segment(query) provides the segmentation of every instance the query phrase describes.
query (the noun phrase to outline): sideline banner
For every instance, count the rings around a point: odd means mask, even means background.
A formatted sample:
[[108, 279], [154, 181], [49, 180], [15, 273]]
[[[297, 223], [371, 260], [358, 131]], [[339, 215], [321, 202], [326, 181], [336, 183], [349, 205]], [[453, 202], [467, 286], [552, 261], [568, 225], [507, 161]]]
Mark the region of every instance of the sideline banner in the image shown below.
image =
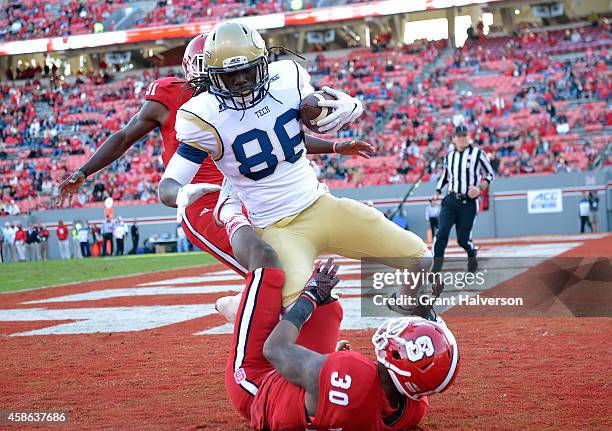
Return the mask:
[[559, 213], [563, 211], [562, 189], [543, 189], [541, 190], [529, 190], [527, 196], [528, 214], [550, 213]]

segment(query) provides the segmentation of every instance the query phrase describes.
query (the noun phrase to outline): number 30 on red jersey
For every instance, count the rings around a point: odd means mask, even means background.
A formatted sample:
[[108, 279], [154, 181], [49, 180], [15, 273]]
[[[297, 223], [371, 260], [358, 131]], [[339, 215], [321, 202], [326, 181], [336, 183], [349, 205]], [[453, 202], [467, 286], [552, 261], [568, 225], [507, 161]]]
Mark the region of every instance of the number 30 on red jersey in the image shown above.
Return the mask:
[[343, 406], [347, 406], [349, 403], [349, 398], [347, 393], [341, 390], [347, 390], [350, 388], [352, 380], [350, 375], [346, 375], [340, 379], [338, 371], [334, 371], [331, 375], [330, 384], [334, 387], [339, 389], [337, 390], [334, 389], [329, 391], [328, 396], [329, 401], [337, 405]]

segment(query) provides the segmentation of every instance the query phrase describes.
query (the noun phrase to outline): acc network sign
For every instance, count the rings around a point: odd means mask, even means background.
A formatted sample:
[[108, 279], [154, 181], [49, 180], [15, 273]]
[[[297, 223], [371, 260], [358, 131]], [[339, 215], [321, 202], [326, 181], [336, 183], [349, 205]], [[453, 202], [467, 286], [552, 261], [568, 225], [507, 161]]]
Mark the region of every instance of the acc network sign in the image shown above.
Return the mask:
[[561, 189], [547, 189], [543, 190], [532, 190], [528, 191], [527, 199], [528, 207], [528, 214], [547, 213], [563, 212], [562, 193]]

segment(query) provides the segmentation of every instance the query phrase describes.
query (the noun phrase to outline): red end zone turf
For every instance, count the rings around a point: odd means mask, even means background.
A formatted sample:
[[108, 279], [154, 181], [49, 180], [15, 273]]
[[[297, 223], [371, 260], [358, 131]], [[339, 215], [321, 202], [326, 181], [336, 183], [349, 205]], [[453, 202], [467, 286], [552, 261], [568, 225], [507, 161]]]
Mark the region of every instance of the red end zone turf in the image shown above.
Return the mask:
[[[234, 413], [227, 399], [223, 385], [223, 372], [230, 342], [228, 335], [193, 335], [202, 329], [223, 323], [217, 315], [201, 317], [144, 331], [69, 335], [7, 336], [18, 331], [26, 331], [65, 322], [0, 322], [0, 360], [2, 364], [2, 377], [0, 381], [0, 405], [3, 410], [64, 410], [70, 413], [69, 429], [172, 429], [247, 430], [247, 424]], [[460, 373], [455, 384], [446, 393], [431, 398], [431, 408], [421, 427], [425, 430], [596, 429], [612, 429], [612, 419], [609, 413], [609, 358], [612, 353], [609, 341], [612, 331], [612, 318], [520, 317], [474, 318], [449, 315], [447, 320], [456, 335], [462, 354]], [[60, 304], [51, 303], [23, 305], [25, 301], [94, 290], [92, 283], [79, 286], [3, 295], [1, 308], [58, 308]], [[603, 239], [590, 241], [571, 251], [572, 255], [609, 255], [612, 248], [612, 236]], [[344, 331], [343, 336], [351, 341], [355, 350], [372, 352], [370, 340], [372, 330]], [[115, 299], [62, 303], [61, 307], [126, 306], [125, 300]], [[187, 305], [210, 300], [209, 294], [196, 295], [169, 295], [167, 304], [183, 303]], [[104, 283], [103, 289], [125, 287], [125, 279]], [[159, 275], [141, 276], [143, 282], [155, 280]], [[159, 300], [148, 299], [137, 304], [157, 304]], [[193, 269], [188, 275], [201, 274], [202, 269]]]

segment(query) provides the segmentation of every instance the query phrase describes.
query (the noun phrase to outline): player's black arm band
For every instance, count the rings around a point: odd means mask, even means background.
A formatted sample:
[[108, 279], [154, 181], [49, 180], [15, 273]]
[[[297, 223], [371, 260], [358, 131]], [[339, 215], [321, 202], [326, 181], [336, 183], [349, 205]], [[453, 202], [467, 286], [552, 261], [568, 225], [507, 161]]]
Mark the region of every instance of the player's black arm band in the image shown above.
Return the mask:
[[314, 311], [316, 307], [316, 305], [313, 300], [310, 299], [302, 294], [288, 312], [284, 316], [282, 320], [288, 321], [295, 325], [299, 332], [303, 325], [310, 317]]

